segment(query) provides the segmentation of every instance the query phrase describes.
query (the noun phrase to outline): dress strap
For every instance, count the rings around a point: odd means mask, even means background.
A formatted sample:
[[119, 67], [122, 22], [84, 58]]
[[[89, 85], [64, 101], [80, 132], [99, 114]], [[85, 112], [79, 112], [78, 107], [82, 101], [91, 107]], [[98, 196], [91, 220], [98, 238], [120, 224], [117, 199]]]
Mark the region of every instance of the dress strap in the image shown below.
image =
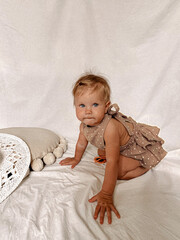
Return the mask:
[[[128, 117], [120, 112], [119, 111], [119, 106], [115, 103], [116, 104], [112, 104], [108, 109], [107, 113], [111, 116], [117, 120], [122, 123], [127, 130], [130, 136], [132, 136], [134, 133], [134, 127], [136, 123], [131, 117]], [[131, 127], [130, 125], [131, 123]]]
[[109, 107], [107, 111], [109, 115], [114, 115], [118, 113], [119, 111], [119, 107], [116, 103], [114, 104], [113, 104]]

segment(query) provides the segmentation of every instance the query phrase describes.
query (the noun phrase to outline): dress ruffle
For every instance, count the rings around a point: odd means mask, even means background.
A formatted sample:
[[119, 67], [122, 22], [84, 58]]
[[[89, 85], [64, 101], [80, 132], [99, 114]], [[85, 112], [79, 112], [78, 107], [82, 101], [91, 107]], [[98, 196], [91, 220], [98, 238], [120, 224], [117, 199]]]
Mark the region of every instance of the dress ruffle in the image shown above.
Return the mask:
[[[124, 146], [120, 146], [120, 153], [125, 156], [133, 158], [140, 161], [142, 166], [146, 168], [150, 168], [155, 166], [164, 158], [167, 153], [163, 148], [162, 145], [164, 142], [164, 140], [158, 136], [160, 130], [158, 127], [154, 126], [146, 125], [147, 124], [138, 123], [130, 117], [128, 117], [119, 112], [119, 108], [117, 104], [113, 104], [108, 110], [108, 114], [122, 123], [126, 128], [130, 136], [130, 138], [128, 142]], [[129, 128], [129, 122], [133, 127], [133, 129]]]

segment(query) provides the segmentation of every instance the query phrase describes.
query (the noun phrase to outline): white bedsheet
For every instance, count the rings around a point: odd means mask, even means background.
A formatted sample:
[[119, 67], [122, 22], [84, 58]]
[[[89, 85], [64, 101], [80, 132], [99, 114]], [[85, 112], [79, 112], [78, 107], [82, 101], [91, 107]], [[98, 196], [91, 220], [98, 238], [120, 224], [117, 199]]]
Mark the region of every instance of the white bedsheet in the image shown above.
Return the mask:
[[[83, 239], [98, 239], [109, 240], [124, 239], [143, 240], [147, 239], [162, 240], [180, 240], [179, 224], [180, 218], [179, 214], [180, 204], [180, 195], [179, 188], [180, 170], [179, 159], [175, 157], [175, 153], [170, 153], [157, 167], [141, 177], [128, 181], [118, 181], [115, 191], [114, 198], [114, 202], [121, 215], [121, 219], [117, 219], [113, 213], [112, 216], [113, 220], [111, 225], [108, 224], [106, 218], [103, 225], [93, 219], [93, 214], [96, 204], [88, 202], [88, 199], [98, 192], [101, 188], [104, 174], [104, 166], [93, 162], [93, 157], [96, 151], [90, 148], [78, 166], [72, 170], [69, 166], [63, 167], [58, 164], [59, 160], [53, 165], [46, 168], [41, 172], [32, 172], [9, 198], [2, 203], [0, 207], [1, 211], [0, 225], [1, 235], [0, 239], [37, 239], [41, 240], [48, 239]], [[72, 156], [74, 149], [74, 144], [70, 142], [68, 151], [64, 156]]]
[[141, 177], [128, 181], [118, 181], [114, 195], [114, 202], [121, 215], [120, 221], [113, 214], [113, 221], [111, 225], [107, 225], [107, 218], [102, 226], [92, 218], [96, 203], [88, 204], [88, 199], [100, 190], [103, 180], [105, 165], [99, 165], [92, 162], [97, 150], [90, 145], [80, 164], [74, 169], [59, 166], [59, 160], [51, 166], [46, 166], [42, 172], [32, 172], [13, 193], [10, 197], [0, 204], [0, 239], [7, 240], [22, 239], [32, 240], [36, 239], [89, 240], [94, 239], [151, 240], [180, 240], [180, 192], [179, 188], [180, 176], [180, 73], [179, 69], [180, 61], [180, 0], [161, 0], [157, 1], [143, 0], [129, 1], [109, 0], [54, 0], [48, 1], [40, 0], [22, 1], [18, 0], [8, 1], [0, 0], [0, 128], [7, 127], [42, 127], [50, 129], [65, 137], [69, 141], [68, 150], [63, 157], [73, 156], [74, 149], [78, 134], [79, 123], [75, 116], [71, 91], [73, 82], [83, 73], [90, 70], [94, 73], [101, 74], [109, 79], [112, 91], [112, 103], [118, 103], [122, 112], [135, 118], [137, 121], [159, 126], [161, 130], [160, 135], [165, 141], [164, 147], [169, 152], [165, 159], [154, 169]]

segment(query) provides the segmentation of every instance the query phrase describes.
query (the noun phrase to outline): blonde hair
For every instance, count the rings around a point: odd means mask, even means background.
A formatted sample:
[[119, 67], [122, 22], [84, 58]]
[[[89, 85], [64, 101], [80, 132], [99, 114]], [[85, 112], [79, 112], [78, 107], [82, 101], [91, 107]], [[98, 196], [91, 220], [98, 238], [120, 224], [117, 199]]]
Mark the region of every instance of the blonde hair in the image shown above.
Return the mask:
[[105, 101], [106, 102], [110, 101], [110, 87], [107, 80], [105, 78], [98, 75], [90, 74], [86, 74], [78, 79], [75, 83], [72, 92], [73, 96], [79, 95], [83, 93], [84, 89], [91, 88], [92, 90], [92, 92], [99, 90], [101, 90], [103, 94], [103, 97]]

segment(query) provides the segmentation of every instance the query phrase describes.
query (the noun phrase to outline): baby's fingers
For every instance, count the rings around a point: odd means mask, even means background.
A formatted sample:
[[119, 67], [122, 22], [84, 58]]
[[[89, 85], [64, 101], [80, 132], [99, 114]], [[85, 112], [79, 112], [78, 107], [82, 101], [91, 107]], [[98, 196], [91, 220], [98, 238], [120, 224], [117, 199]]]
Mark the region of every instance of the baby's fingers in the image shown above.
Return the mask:
[[71, 168], [73, 169], [78, 163], [73, 163], [75, 164], [72, 164]]
[[114, 205], [112, 205], [110, 206], [112, 211], [114, 212], [118, 219], [119, 217], [120, 219], [120, 215], [116, 208], [115, 209]]
[[94, 215], [94, 219], [97, 219], [98, 217], [99, 211], [100, 213], [101, 206], [99, 205], [97, 205], [95, 211]]
[[58, 164], [63, 165], [71, 165], [72, 161], [72, 159], [68, 158], [66, 159], [65, 159], [59, 162], [61, 163]]
[[61, 165], [66, 165], [68, 163], [64, 160], [62, 160], [62, 161], [58, 163]]
[[107, 207], [106, 210], [107, 211], [108, 223], [111, 224], [112, 222], [111, 212], [111, 208], [109, 207]]
[[97, 201], [97, 195], [93, 196], [90, 200], [89, 198], [89, 202], [92, 202], [90, 203]]
[[104, 220], [104, 217], [106, 208], [102, 206], [101, 205], [100, 214], [100, 224], [103, 224]]

